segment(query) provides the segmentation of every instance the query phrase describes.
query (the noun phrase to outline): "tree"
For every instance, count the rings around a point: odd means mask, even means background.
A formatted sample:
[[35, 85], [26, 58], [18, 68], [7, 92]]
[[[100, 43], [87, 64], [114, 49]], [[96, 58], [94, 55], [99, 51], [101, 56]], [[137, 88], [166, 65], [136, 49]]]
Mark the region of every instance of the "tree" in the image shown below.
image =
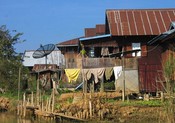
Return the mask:
[[23, 33], [18, 33], [14, 34], [14, 36], [11, 35], [9, 30], [6, 29], [6, 25], [5, 27], [4, 25], [0, 27], [0, 86], [1, 88], [5, 88], [9, 90], [13, 90], [17, 89], [18, 75], [19, 66], [22, 66], [21, 61], [21, 56], [16, 53], [15, 50], [14, 45], [20, 42], [21, 42], [20, 37], [22, 34]]
[[168, 58], [165, 62], [163, 66], [163, 69], [165, 81], [166, 83], [165, 90], [167, 94], [168, 98], [166, 104], [165, 102], [166, 116], [166, 122], [169, 123], [174, 123], [175, 121], [174, 115], [175, 113], [175, 108], [174, 104], [175, 100], [175, 47], [172, 43], [170, 46], [169, 51], [170, 52]]

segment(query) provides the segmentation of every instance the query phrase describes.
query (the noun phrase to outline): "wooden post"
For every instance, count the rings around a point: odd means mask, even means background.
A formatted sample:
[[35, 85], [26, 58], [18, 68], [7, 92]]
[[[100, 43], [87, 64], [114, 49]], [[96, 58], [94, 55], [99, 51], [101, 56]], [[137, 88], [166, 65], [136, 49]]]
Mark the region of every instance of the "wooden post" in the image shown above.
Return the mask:
[[94, 85], [95, 87], [95, 83], [96, 82], [92, 81], [92, 93], [96, 92], [95, 91]]
[[31, 105], [34, 106], [33, 97], [34, 99], [33, 95], [33, 91], [32, 90], [31, 99]]
[[56, 89], [53, 89], [52, 94], [52, 114], [54, 110], [54, 108], [55, 97], [55, 93], [54, 90]]
[[149, 101], [149, 94], [144, 94], [144, 99], [145, 101]]
[[92, 118], [92, 101], [91, 103], [92, 97], [92, 91], [91, 90], [93, 89], [90, 89], [90, 97], [89, 102], [89, 106], [90, 118]]
[[124, 47], [122, 50], [122, 55], [123, 55], [122, 58], [123, 56], [122, 61], [123, 75], [123, 84], [122, 97], [122, 101], [125, 101], [125, 65], [124, 52], [123, 54], [124, 51]]
[[48, 111], [49, 107], [48, 108], [49, 100], [47, 97], [46, 107], [45, 105], [46, 108], [45, 111]]
[[51, 94], [51, 95], [49, 99], [48, 108], [49, 113], [50, 111], [51, 105], [52, 93]]
[[19, 74], [18, 78], [19, 76], [18, 81], [18, 104], [17, 108], [18, 106], [17, 110], [17, 114], [18, 116], [20, 111], [18, 110], [20, 110], [19, 106], [20, 106], [19, 102], [20, 103], [19, 99], [20, 101], [19, 97], [20, 99], [20, 80], [21, 82], [20, 78], [21, 72], [21, 68], [19, 66]]
[[41, 111], [44, 111], [44, 102], [42, 97], [41, 102]]
[[164, 102], [164, 94], [161, 90], [160, 96], [161, 94], [161, 102]]
[[101, 87], [100, 91], [103, 92], [104, 92], [104, 77], [102, 77], [101, 82]]
[[23, 117], [25, 117], [26, 113], [26, 97], [24, 92], [23, 97]]
[[39, 75], [40, 75], [38, 71], [38, 73], [37, 86], [36, 98], [37, 106], [39, 105]]

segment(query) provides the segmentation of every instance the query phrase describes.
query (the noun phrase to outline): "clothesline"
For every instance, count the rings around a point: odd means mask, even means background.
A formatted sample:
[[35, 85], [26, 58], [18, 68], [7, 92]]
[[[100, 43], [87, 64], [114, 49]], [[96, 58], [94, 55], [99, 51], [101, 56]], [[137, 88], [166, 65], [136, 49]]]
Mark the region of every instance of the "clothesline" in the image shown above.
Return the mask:
[[102, 79], [102, 78], [105, 74], [105, 76], [108, 81], [114, 72], [115, 79], [117, 80], [121, 74], [122, 70], [122, 66], [116, 66], [114, 67], [99, 68], [79, 69], [65, 69], [66, 76], [68, 77], [68, 82], [71, 82], [76, 81], [81, 71], [83, 78], [84, 82], [85, 81], [89, 80], [92, 76], [93, 74], [94, 78], [95, 83], [98, 83], [98, 80], [101, 79]]

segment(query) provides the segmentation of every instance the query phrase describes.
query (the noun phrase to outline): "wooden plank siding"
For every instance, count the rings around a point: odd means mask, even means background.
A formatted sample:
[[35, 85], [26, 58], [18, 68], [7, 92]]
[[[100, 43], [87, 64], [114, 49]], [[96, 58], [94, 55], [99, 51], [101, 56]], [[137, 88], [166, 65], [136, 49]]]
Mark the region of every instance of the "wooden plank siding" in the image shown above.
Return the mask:
[[139, 88], [141, 92], [154, 92], [158, 91], [163, 90], [162, 84], [163, 83], [159, 82], [163, 75], [162, 69], [161, 54], [163, 52], [163, 48], [160, 46], [154, 45], [156, 46], [149, 46], [148, 49], [148, 55], [145, 57], [140, 57], [142, 58], [138, 59], [139, 69]]
[[[83, 68], [96, 68], [107, 67], [122, 66], [122, 59], [114, 58], [85, 58], [81, 61], [84, 61], [82, 62], [83, 64]], [[124, 62], [125, 69], [138, 69], [138, 63], [137, 58], [126, 58], [125, 57]]]

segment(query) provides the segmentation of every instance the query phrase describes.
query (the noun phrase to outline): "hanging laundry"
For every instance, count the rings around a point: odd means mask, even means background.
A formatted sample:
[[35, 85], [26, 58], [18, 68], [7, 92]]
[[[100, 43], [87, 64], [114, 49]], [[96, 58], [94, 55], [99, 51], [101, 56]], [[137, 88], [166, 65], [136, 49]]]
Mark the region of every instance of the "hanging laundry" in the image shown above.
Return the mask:
[[84, 81], [86, 81], [90, 79], [91, 77], [91, 70], [89, 69], [82, 69], [82, 76]]
[[79, 75], [80, 71], [80, 69], [65, 69], [66, 76], [68, 77], [68, 82], [76, 81]]
[[109, 54], [109, 52], [108, 47], [102, 47], [101, 51], [101, 55], [104, 56], [110, 55]]
[[115, 80], [116, 80], [121, 76], [122, 70], [122, 66], [116, 66], [112, 69], [114, 69]]
[[102, 79], [102, 78], [104, 75], [105, 68], [95, 68], [91, 69], [82, 69], [83, 80], [86, 81], [90, 79], [93, 73], [94, 76], [94, 79], [95, 83], [98, 83], [98, 79]]
[[112, 75], [114, 70], [113, 71], [113, 67], [109, 67], [105, 68], [105, 74], [106, 80], [109, 80], [110, 79]]
[[[98, 72], [97, 73], [97, 78], [102, 79], [104, 75], [105, 68], [96, 68]], [[98, 82], [98, 81], [97, 80], [97, 82]]]

